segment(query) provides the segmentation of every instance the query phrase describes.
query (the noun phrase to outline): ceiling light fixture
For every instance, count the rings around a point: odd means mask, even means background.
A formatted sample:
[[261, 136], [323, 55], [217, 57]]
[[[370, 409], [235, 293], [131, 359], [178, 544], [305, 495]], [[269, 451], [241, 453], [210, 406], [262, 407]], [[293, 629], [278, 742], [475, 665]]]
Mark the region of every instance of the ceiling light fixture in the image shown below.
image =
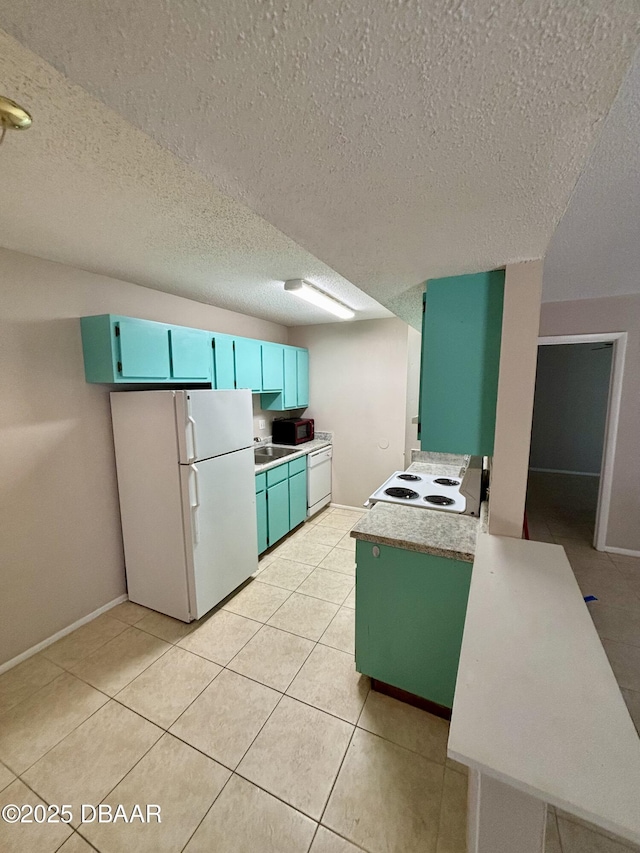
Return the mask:
[[4, 138], [5, 134], [8, 129], [20, 130], [27, 129], [31, 126], [32, 122], [31, 115], [17, 103], [6, 97], [0, 95], [0, 144]]
[[355, 316], [355, 312], [331, 296], [318, 289], [308, 282], [302, 279], [294, 279], [285, 281], [284, 286], [285, 290], [314, 305], [326, 311], [331, 313], [341, 319], [350, 320]]

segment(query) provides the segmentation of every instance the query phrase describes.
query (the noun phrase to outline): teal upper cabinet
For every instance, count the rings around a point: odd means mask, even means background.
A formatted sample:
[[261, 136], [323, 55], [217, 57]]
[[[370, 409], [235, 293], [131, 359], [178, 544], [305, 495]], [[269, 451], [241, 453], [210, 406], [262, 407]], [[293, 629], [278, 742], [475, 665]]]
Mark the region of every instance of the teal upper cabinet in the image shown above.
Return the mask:
[[427, 281], [423, 322], [420, 396], [420, 432], [421, 448], [428, 451], [480, 455], [493, 455], [504, 289], [504, 270]]
[[273, 543], [285, 536], [290, 531], [289, 522], [289, 484], [288, 478], [276, 484], [267, 488], [267, 515], [268, 537], [269, 544]]
[[309, 359], [308, 350], [294, 347], [283, 346], [283, 388], [281, 393], [263, 393], [261, 399], [261, 405], [263, 409], [281, 411], [300, 408], [304, 408], [309, 405]]
[[290, 347], [286, 347], [284, 353], [284, 381], [283, 398], [284, 408], [296, 408], [298, 403], [297, 390], [297, 363], [296, 350]]
[[231, 336], [215, 334], [212, 339], [213, 367], [212, 386], [219, 390], [230, 390], [235, 389], [234, 339]]
[[181, 327], [174, 327], [169, 330], [171, 353], [171, 376], [177, 380], [197, 380], [208, 383], [211, 379], [212, 364], [211, 353], [211, 333], [200, 330]]
[[123, 380], [166, 380], [171, 376], [169, 341], [169, 332], [166, 326], [142, 320], [124, 318], [115, 324], [115, 333], [119, 347], [119, 360], [118, 371]]
[[280, 411], [308, 406], [308, 350], [258, 340], [151, 321], [105, 314], [80, 318], [86, 381], [94, 383], [161, 384], [208, 384], [217, 389], [249, 388], [253, 393], [263, 393], [263, 407]]
[[201, 330], [178, 327], [156, 322], [113, 315], [98, 315], [81, 318], [81, 329], [86, 380], [95, 383], [159, 384], [180, 383], [209, 383], [211, 379], [211, 333]]
[[154, 383], [171, 381], [169, 326], [148, 321], [111, 315], [100, 315], [81, 318], [81, 330], [86, 378], [88, 382], [103, 383]]
[[299, 348], [296, 352], [296, 359], [297, 373], [296, 377], [297, 397], [297, 407], [305, 407], [309, 405], [309, 357], [308, 350]]
[[277, 392], [282, 391], [283, 387], [284, 365], [284, 347], [278, 344], [262, 343], [261, 347], [262, 369], [262, 390], [269, 392]]
[[235, 338], [234, 343], [235, 375], [235, 387], [249, 389], [253, 392], [260, 392], [262, 388], [261, 342], [253, 339]]

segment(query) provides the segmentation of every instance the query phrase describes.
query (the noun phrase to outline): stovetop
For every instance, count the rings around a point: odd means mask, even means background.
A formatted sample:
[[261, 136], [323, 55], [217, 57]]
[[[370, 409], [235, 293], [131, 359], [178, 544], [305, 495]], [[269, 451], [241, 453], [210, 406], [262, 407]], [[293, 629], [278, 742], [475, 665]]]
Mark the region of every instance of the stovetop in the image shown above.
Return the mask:
[[440, 511], [463, 513], [466, 507], [466, 500], [459, 490], [461, 479], [443, 475], [437, 475], [415, 474], [402, 471], [397, 471], [368, 498], [371, 504], [379, 501]]

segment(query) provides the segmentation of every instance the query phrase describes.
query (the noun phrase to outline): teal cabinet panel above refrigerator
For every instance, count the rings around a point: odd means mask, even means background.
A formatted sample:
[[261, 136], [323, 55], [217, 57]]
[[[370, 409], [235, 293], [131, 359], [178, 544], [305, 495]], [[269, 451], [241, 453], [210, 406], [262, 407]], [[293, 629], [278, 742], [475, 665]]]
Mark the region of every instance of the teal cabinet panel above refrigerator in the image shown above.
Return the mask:
[[[139, 385], [160, 384], [168, 385], [207, 384], [218, 390], [248, 388], [254, 393], [263, 393], [263, 407], [278, 411], [308, 406], [308, 351], [275, 343], [147, 320], [113, 315], [98, 315], [80, 318], [86, 382], [94, 383]], [[287, 368], [285, 379], [285, 355]]]
[[212, 361], [211, 333], [201, 330], [182, 327], [172, 327], [169, 332], [171, 349], [171, 374], [174, 379], [181, 380], [198, 380], [204, 382], [211, 382]]
[[421, 449], [429, 451], [479, 455], [493, 455], [505, 274], [503, 269], [487, 272], [427, 281], [423, 319], [420, 392], [420, 433]]

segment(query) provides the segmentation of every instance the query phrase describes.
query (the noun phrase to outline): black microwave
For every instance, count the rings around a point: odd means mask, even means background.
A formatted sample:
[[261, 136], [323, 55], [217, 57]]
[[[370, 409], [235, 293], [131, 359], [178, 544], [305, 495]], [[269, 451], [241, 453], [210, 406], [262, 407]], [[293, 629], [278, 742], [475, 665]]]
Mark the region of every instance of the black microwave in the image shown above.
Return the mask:
[[272, 427], [272, 441], [274, 444], [295, 445], [313, 440], [314, 436], [314, 420], [305, 418], [281, 418], [273, 420]]

